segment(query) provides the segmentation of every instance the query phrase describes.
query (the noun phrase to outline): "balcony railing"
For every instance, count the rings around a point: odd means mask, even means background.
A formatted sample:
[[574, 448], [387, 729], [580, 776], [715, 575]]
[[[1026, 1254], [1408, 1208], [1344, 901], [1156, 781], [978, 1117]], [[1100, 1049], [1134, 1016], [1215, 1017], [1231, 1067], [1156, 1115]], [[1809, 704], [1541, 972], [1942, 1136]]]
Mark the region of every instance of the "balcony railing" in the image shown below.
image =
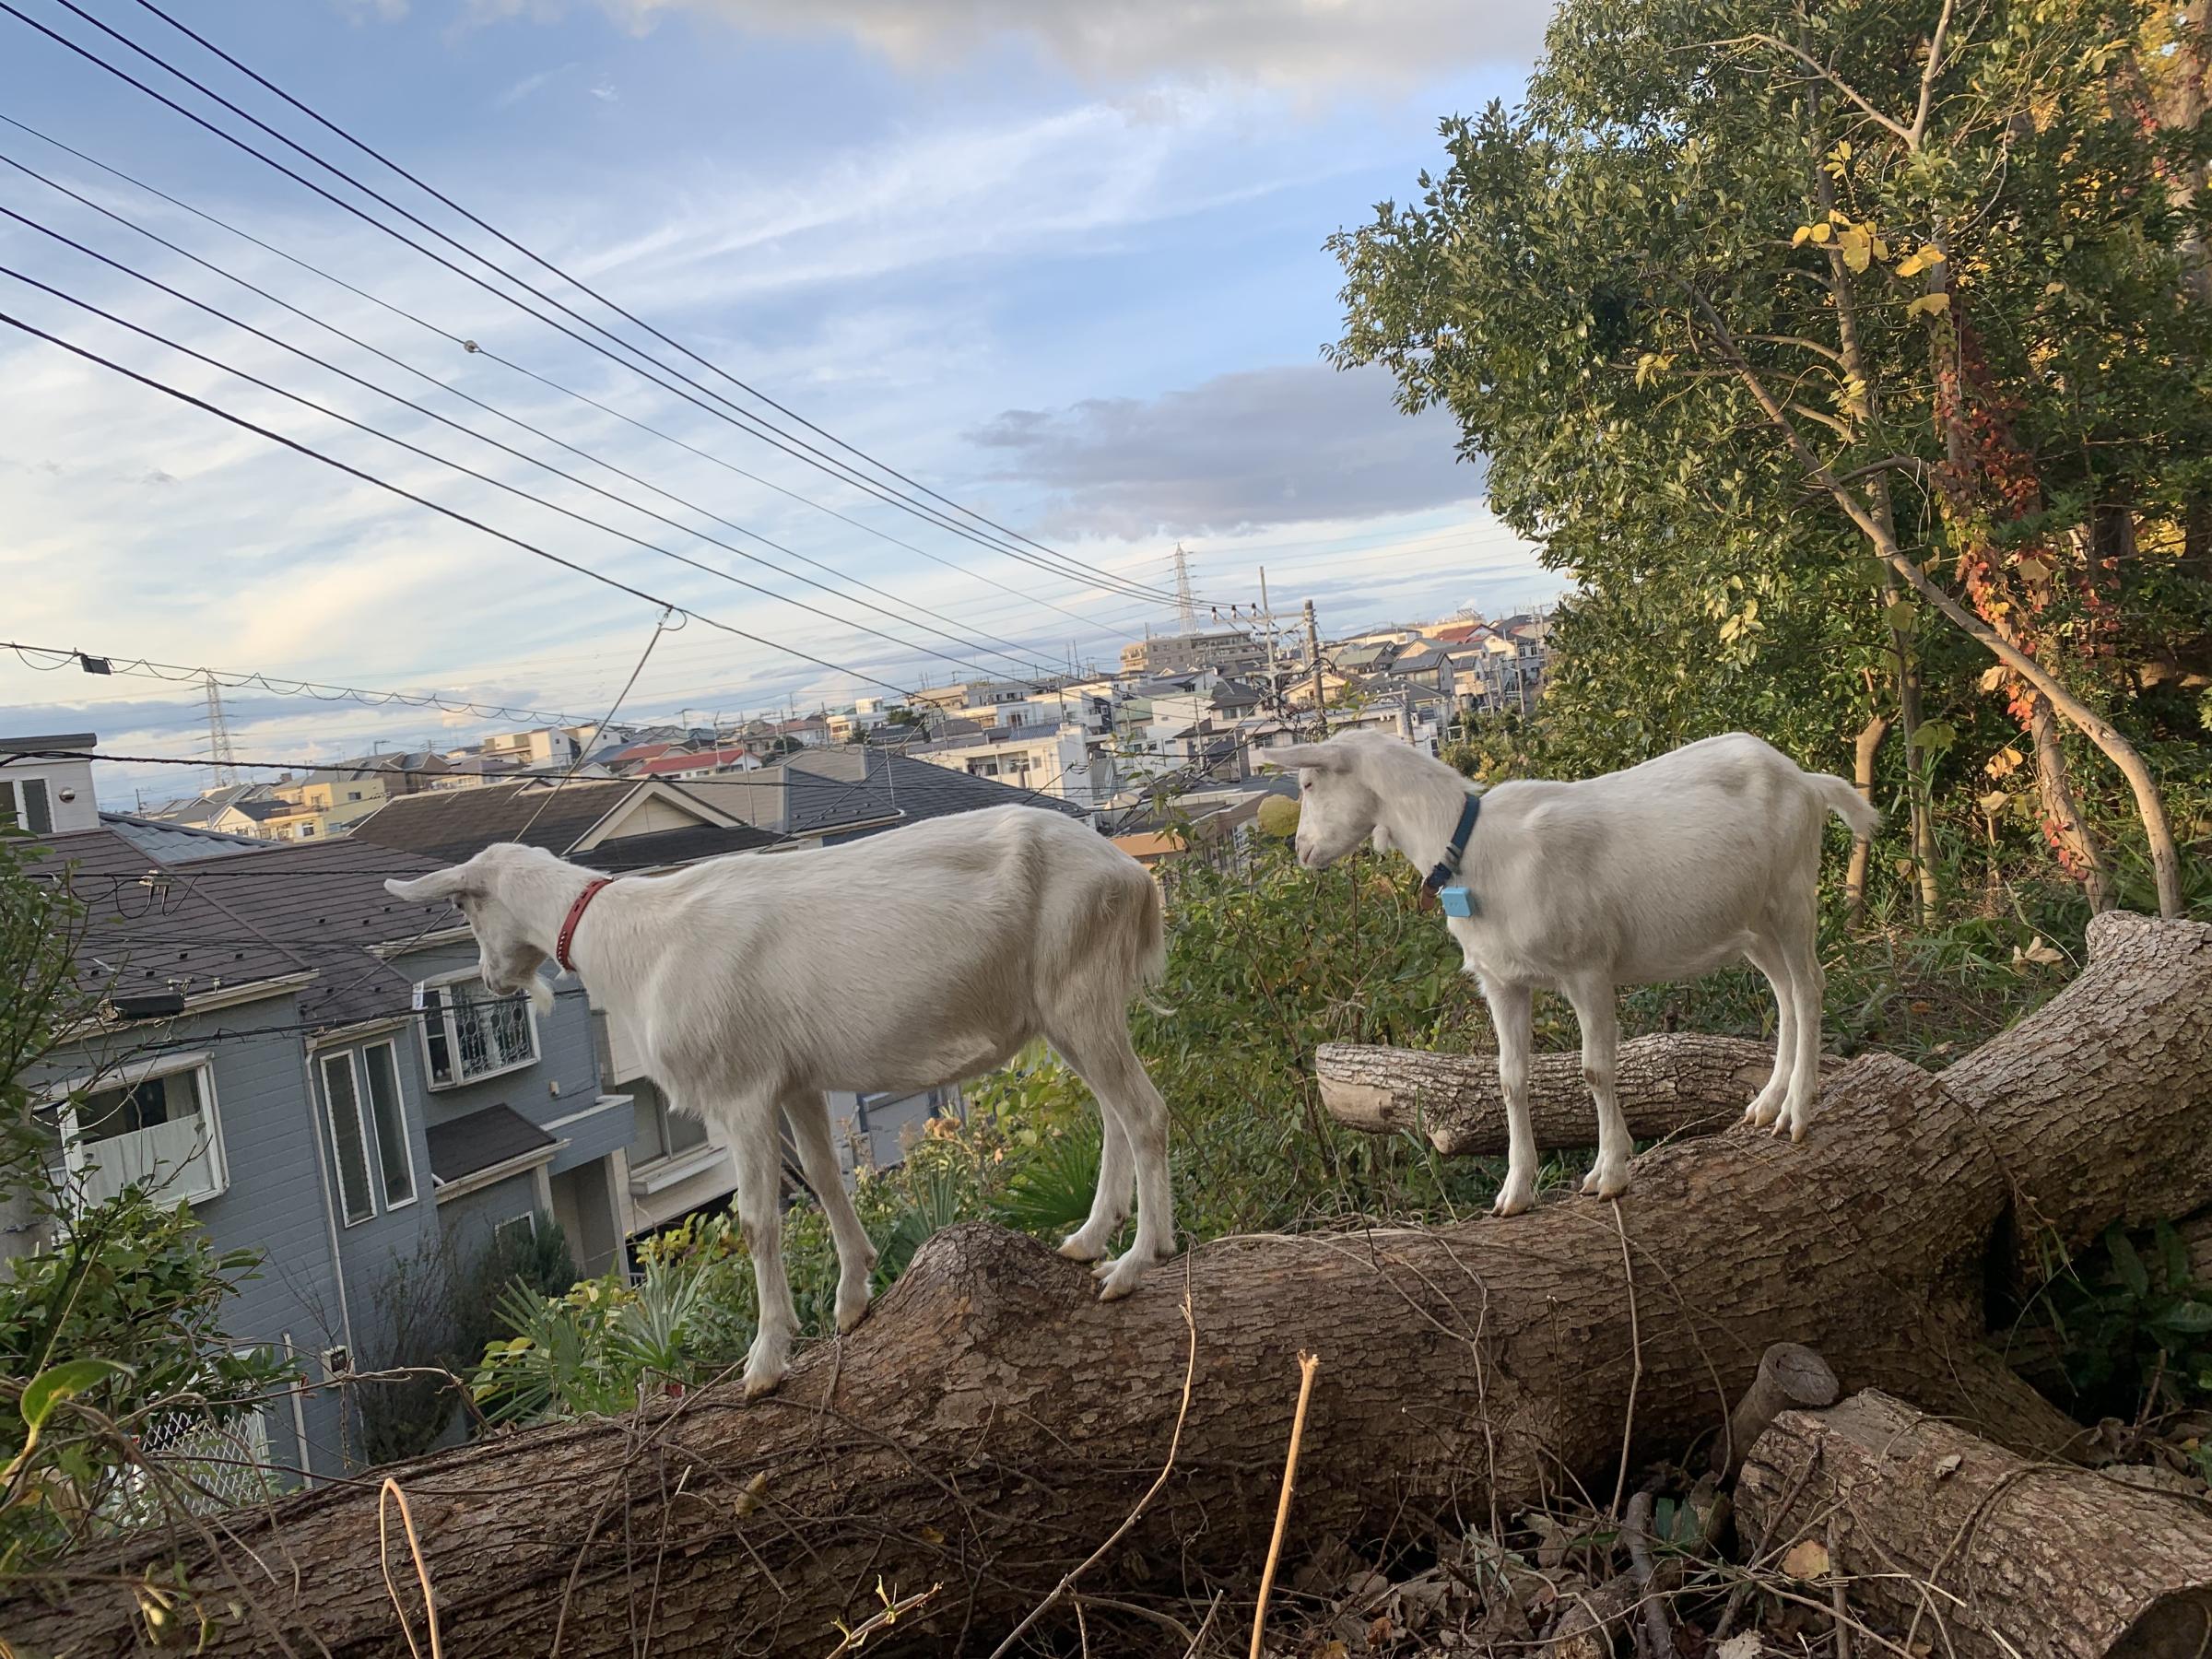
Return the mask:
[[223, 1189], [221, 1171], [209, 1124], [196, 1113], [180, 1120], [80, 1144], [82, 1194], [87, 1206], [105, 1202], [134, 1183], [145, 1184], [160, 1202], [194, 1201], [213, 1196]]

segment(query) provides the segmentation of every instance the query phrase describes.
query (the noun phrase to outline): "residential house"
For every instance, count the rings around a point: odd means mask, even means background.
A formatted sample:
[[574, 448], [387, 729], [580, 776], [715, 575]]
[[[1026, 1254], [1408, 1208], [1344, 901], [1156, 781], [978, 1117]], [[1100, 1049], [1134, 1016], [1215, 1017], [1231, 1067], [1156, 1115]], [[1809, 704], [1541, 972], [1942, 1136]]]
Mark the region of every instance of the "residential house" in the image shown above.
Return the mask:
[[1120, 656], [1124, 675], [1177, 675], [1203, 668], [1227, 673], [1246, 673], [1265, 667], [1269, 657], [1265, 641], [1242, 629], [1232, 629], [1173, 636], [1151, 637], [1122, 646]]
[[88, 733], [0, 737], [0, 827], [39, 835], [91, 828], [99, 821], [90, 760], [74, 757], [91, 753], [97, 747], [97, 735]]
[[1029, 726], [1000, 726], [912, 744], [901, 752], [919, 760], [1025, 789], [1037, 790], [1083, 807], [1093, 808], [1111, 803], [1116, 787], [1114, 759], [1103, 747], [1094, 750], [1085, 727], [1073, 722]]
[[253, 1460], [320, 1479], [344, 1475], [359, 1462], [358, 1417], [346, 1402], [347, 1378], [390, 1359], [397, 1265], [478, 1254], [496, 1233], [555, 1215], [587, 1270], [618, 1260], [626, 1216], [632, 1102], [602, 1086], [584, 999], [562, 994], [542, 1018], [522, 998], [493, 1000], [476, 977], [477, 950], [458, 912], [392, 900], [384, 877], [437, 868], [435, 862], [355, 839], [286, 847], [255, 846], [188, 826], [119, 818], [44, 840], [45, 862], [93, 900], [77, 958], [79, 982], [103, 1000], [103, 1014], [44, 1060], [31, 1079], [76, 1202], [96, 1201], [136, 1182], [189, 1206], [217, 1249], [255, 1248], [267, 1264], [226, 1309], [226, 1340], [298, 1356], [310, 1386], [265, 1407], [243, 1432]]

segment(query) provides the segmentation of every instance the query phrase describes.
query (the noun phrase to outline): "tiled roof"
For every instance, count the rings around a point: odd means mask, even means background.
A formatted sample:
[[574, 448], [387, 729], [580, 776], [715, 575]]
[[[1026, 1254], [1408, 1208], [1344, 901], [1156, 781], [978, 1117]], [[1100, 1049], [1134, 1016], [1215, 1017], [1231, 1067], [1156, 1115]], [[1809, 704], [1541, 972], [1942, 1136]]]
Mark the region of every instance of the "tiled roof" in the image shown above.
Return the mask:
[[126, 814], [100, 812], [99, 822], [147, 853], [154, 862], [171, 865], [265, 849], [265, 841], [187, 825]]
[[785, 773], [785, 821], [778, 827], [797, 835], [896, 816], [900, 823], [908, 823], [998, 806], [1026, 804], [1084, 818], [1085, 809], [1071, 803], [892, 753], [843, 748], [791, 757], [776, 770]]
[[[431, 792], [395, 799], [354, 826], [350, 839], [424, 855], [441, 864], [460, 863], [495, 842], [520, 841], [568, 857], [581, 838], [646, 784], [640, 780], [582, 780], [557, 790], [543, 782], [495, 784], [465, 790]], [[752, 850], [772, 842], [774, 836], [743, 823], [728, 826], [703, 824], [606, 841], [573, 855], [581, 862], [607, 871], [626, 871]], [[669, 784], [679, 794], [691, 792], [697, 785]], [[698, 798], [712, 809], [722, 804], [701, 794]]]
[[443, 1186], [555, 1145], [555, 1137], [502, 1103], [474, 1112], [459, 1118], [427, 1126], [427, 1137], [434, 1183]]

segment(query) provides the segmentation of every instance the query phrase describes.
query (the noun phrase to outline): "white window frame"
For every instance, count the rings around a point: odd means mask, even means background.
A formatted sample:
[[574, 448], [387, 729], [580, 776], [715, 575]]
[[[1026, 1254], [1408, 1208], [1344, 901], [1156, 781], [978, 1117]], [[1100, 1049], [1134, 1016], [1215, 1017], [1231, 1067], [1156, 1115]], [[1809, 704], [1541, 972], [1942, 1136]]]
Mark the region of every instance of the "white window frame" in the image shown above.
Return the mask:
[[[348, 1229], [369, 1223], [378, 1217], [377, 1193], [382, 1183], [381, 1161], [370, 1126], [359, 1068], [355, 1064], [354, 1050], [333, 1050], [318, 1054], [316, 1071], [322, 1096], [324, 1127], [329, 1137], [334, 1192], [341, 1225]], [[337, 1134], [339, 1105], [329, 1084], [332, 1065], [343, 1065], [353, 1090], [353, 1109], [356, 1130], [361, 1145], [367, 1202], [363, 1214], [350, 1214], [346, 1189], [345, 1166]]]
[[97, 1074], [69, 1081], [52, 1093], [42, 1104], [53, 1112], [65, 1171], [74, 1180], [96, 1156], [88, 1154], [88, 1144], [81, 1137], [77, 1106], [78, 1097], [129, 1089], [154, 1079], [189, 1072], [198, 1072], [202, 1118], [205, 1127], [209, 1185], [205, 1192], [178, 1192], [165, 1185], [157, 1195], [169, 1203], [204, 1204], [224, 1194], [229, 1184], [211, 1053], [202, 1050], [123, 1068], [111, 1075]]
[[[467, 1087], [536, 1065], [543, 1057], [535, 1008], [524, 993], [512, 999], [489, 998], [488, 987], [484, 987], [488, 1001], [512, 1000], [521, 1006], [530, 1041], [530, 1054], [524, 1058], [469, 1076], [459, 1075], [460, 1034], [453, 1009], [453, 987], [474, 982], [482, 987], [480, 970], [472, 967], [424, 980], [416, 985], [418, 998], [425, 1004], [416, 1023], [426, 1088], [435, 1091]], [[437, 1013], [446, 1046], [456, 1068], [454, 1077], [440, 1081], [429, 1047], [429, 1021], [432, 1011], [426, 1006], [429, 992], [443, 992]]]
[[525, 1230], [529, 1239], [534, 1242], [537, 1235], [537, 1212], [534, 1209], [519, 1215], [495, 1221], [491, 1229], [491, 1239], [495, 1246], [501, 1244], [511, 1230], [518, 1229]]
[[407, 1124], [404, 1073], [400, 1065], [396, 1038], [390, 1037], [362, 1044], [354, 1052], [358, 1058], [362, 1086], [359, 1097], [370, 1117], [371, 1128], [376, 1127], [374, 1100], [368, 1087], [370, 1054], [380, 1048], [389, 1053], [394, 1096], [394, 1105], [398, 1116], [398, 1138], [408, 1183], [408, 1194], [405, 1199], [391, 1200], [389, 1172], [384, 1167], [382, 1135], [375, 1135], [379, 1171], [378, 1193], [386, 1212], [406, 1208], [418, 1202], [422, 1190], [413, 1158], [413, 1145]]
[[[28, 834], [40, 835], [52, 834], [54, 829], [54, 810], [57, 792], [52, 780], [43, 776], [15, 778], [0, 775], [0, 788], [8, 792], [8, 816], [0, 822]], [[35, 829], [29, 820], [29, 786], [34, 782], [41, 785], [44, 795], [44, 808], [47, 824], [44, 830]]]

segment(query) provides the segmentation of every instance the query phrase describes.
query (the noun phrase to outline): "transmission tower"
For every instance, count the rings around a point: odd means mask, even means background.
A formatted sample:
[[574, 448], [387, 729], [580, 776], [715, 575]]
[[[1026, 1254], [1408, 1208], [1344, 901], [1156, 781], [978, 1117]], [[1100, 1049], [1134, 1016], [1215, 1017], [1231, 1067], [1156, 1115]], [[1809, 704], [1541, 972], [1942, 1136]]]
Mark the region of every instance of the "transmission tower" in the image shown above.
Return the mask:
[[228, 725], [219, 684], [210, 674], [205, 682], [212, 768], [217, 788], [234, 787], [239, 782], [235, 753]]
[[1174, 554], [1174, 566], [1180, 629], [1182, 636], [1188, 638], [1196, 633], [1194, 600], [1185, 549], [1178, 542]]

